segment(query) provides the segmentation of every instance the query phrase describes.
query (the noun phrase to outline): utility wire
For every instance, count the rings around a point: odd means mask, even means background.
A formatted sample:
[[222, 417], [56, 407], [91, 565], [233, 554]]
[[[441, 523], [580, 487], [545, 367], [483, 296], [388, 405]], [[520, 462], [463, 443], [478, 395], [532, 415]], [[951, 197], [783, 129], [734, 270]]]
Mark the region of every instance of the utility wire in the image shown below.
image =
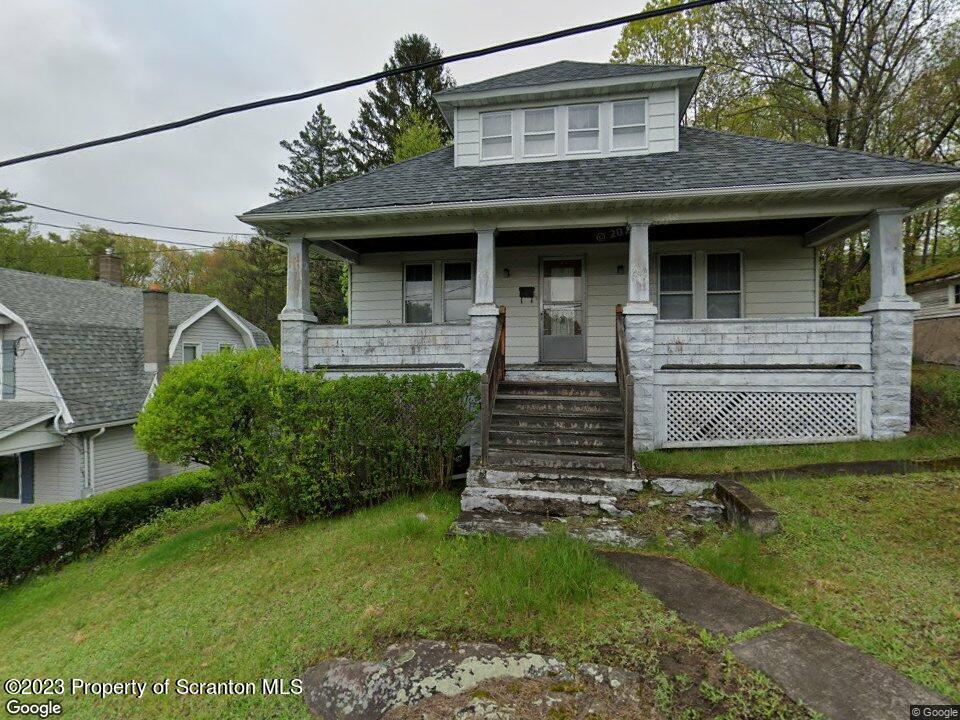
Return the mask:
[[241, 232], [222, 232], [213, 230], [164, 225], [138, 221], [120, 220], [92, 215], [72, 211], [45, 205], [24, 200], [18, 197], [14, 202], [32, 207], [94, 220], [124, 225], [133, 225], [180, 231], [219, 235], [230, 235], [254, 237], [258, 235], [257, 233]]
[[216, 246], [194, 243], [183, 241], [164, 240], [136, 235], [115, 232], [104, 229], [74, 226], [68, 226], [31, 220], [28, 224], [80, 232], [86, 232], [109, 235], [114, 237], [131, 238], [136, 238], [148, 240], [162, 244], [187, 246], [180, 248], [174, 247], [168, 249], [177, 250], [184, 250], [197, 248], [207, 250], [215, 250]]
[[264, 107], [288, 103], [329, 93], [408, 73], [519, 48], [527, 47], [632, 22], [655, 18], [722, 3], [729, 0], [691, 0], [687, 2], [551, 32], [413, 64], [405, 65], [305, 91], [225, 107], [177, 120], [119, 134], [0, 161], [0, 167], [6, 167], [73, 152], [169, 131], [221, 117]]

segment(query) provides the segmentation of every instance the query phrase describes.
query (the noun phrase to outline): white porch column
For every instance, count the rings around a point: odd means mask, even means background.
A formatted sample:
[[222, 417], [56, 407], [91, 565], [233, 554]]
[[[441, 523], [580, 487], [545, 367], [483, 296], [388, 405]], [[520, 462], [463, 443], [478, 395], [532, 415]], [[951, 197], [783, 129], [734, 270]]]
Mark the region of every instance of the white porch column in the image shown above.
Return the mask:
[[650, 220], [632, 220], [628, 225], [629, 243], [627, 302], [623, 309], [630, 369], [634, 379], [634, 450], [652, 449], [654, 445], [656, 418], [654, 408], [654, 371], [653, 366], [654, 324], [658, 309], [650, 301], [649, 238]]
[[906, 294], [904, 281], [903, 228], [905, 208], [879, 209], [871, 215], [869, 227], [870, 237], [871, 294], [869, 299], [860, 309], [861, 313], [872, 317], [872, 356], [873, 374], [872, 435], [876, 439], [899, 437], [910, 429], [910, 389], [912, 362], [913, 314], [919, 306]]
[[470, 369], [481, 373], [485, 372], [495, 333], [498, 309], [494, 301], [495, 277], [495, 227], [477, 228], [477, 251], [475, 267], [475, 294], [474, 303], [469, 311], [471, 326], [471, 351], [472, 365]]
[[287, 277], [286, 304], [279, 316], [281, 323], [281, 354], [284, 367], [303, 371], [308, 368], [307, 345], [308, 328], [310, 324], [317, 323], [319, 319], [311, 312], [310, 290], [309, 242], [302, 237], [290, 237], [286, 239], [287, 247]]

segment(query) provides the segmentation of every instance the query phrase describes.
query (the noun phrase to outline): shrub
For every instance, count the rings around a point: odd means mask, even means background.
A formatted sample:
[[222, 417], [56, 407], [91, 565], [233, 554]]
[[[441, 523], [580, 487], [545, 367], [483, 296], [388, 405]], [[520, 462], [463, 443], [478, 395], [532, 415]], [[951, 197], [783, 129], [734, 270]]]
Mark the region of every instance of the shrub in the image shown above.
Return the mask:
[[216, 486], [207, 470], [177, 475], [109, 492], [86, 499], [35, 507], [0, 517], [0, 583], [8, 584], [31, 572], [90, 551], [96, 551], [135, 528], [150, 521], [164, 509], [194, 505], [217, 496]]
[[960, 368], [926, 364], [916, 364], [913, 369], [912, 382], [911, 411], [913, 425], [918, 427], [922, 426], [936, 431], [953, 430], [960, 424]]
[[208, 464], [223, 489], [249, 521], [284, 521], [340, 512], [402, 492], [423, 488], [443, 488], [448, 482], [457, 442], [476, 412], [479, 402], [479, 377], [473, 373], [446, 375], [356, 376], [327, 381], [320, 373], [301, 373], [280, 369], [276, 354], [268, 350], [210, 356], [169, 371], [135, 426], [140, 446], [167, 462]]

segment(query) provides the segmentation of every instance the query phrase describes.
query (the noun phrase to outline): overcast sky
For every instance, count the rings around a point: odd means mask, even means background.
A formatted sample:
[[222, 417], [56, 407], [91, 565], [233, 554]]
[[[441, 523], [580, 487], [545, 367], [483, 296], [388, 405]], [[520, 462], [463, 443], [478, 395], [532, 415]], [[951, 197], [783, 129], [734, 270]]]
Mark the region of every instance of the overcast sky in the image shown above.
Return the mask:
[[[447, 54], [641, 10], [643, 2], [624, 0], [584, 3], [578, 0], [392, 1], [333, 2], [301, 0], [4, 0], [0, 27], [0, 157], [7, 158], [166, 121], [239, 102], [316, 87], [381, 69], [399, 35], [422, 31]], [[190, 128], [0, 170], [0, 185], [31, 201], [95, 215], [235, 232], [250, 231], [235, 215], [268, 201], [283, 154], [277, 143], [296, 134], [315, 109], [316, 98], [211, 121]], [[449, 68], [459, 84], [562, 59], [607, 61], [620, 30], [613, 29], [456, 64]], [[321, 100], [339, 128], [345, 132], [367, 87], [324, 96]], [[214, 243], [217, 237], [161, 230], [138, 231], [155, 238]], [[78, 219], [34, 209], [34, 219], [70, 226]]]

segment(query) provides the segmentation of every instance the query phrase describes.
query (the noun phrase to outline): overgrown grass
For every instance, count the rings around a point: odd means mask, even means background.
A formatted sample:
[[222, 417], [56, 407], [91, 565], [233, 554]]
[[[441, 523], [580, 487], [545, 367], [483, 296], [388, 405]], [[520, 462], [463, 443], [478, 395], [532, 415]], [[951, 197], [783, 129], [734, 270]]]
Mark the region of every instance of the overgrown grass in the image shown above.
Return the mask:
[[892, 477], [835, 477], [812, 480], [778, 479], [750, 482], [751, 487], [779, 511], [784, 532], [761, 540], [742, 533], [712, 534], [699, 547], [676, 550], [682, 557], [732, 583], [758, 593], [897, 668], [916, 680], [960, 701], [960, 472]]
[[810, 464], [888, 460], [932, 460], [960, 457], [960, 433], [941, 433], [918, 431], [905, 437], [886, 441], [857, 441], [825, 444], [757, 446], [671, 450], [657, 450], [638, 453], [638, 461], [641, 468], [648, 473], [681, 475], [688, 474], [706, 475], [784, 469]]
[[[98, 557], [83, 560], [0, 593], [0, 677], [81, 677], [89, 680], [172, 679], [257, 681], [264, 677], [294, 678], [306, 667], [333, 654], [375, 657], [388, 642], [412, 636], [500, 641], [514, 647], [543, 649], [572, 661], [607, 661], [641, 670], [661, 692], [663, 702], [689, 718], [706, 717], [697, 688], [705, 681], [726, 697], [709, 717], [790, 719], [804, 716], [762, 678], [739, 668], [721, 671], [722, 651], [705, 645], [695, 632], [578, 543], [556, 536], [524, 543], [501, 538], [444, 538], [444, 533], [459, 509], [454, 494], [399, 500], [339, 518], [248, 534], [231, 508], [218, 504], [164, 515], [156, 524], [140, 529]], [[307, 718], [301, 698], [257, 696], [232, 696], [65, 699], [64, 715], [79, 718]], [[683, 673], [693, 678], [690, 689], [662, 666], [665, 658], [686, 658]]]

